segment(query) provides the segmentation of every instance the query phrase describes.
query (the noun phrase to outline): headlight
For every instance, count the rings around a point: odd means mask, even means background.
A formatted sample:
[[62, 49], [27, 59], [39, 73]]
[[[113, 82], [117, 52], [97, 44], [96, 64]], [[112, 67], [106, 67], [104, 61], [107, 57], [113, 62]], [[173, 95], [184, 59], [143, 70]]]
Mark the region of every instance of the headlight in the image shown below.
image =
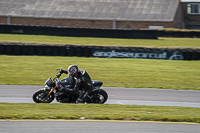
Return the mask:
[[53, 81], [52, 81], [51, 77], [46, 80], [45, 85], [52, 86], [53, 85]]

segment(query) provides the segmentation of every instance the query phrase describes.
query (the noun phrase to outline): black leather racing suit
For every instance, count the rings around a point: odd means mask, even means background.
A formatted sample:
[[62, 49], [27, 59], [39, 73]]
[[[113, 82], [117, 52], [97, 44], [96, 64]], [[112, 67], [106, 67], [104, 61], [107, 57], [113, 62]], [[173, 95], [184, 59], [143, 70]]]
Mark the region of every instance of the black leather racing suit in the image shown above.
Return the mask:
[[[74, 77], [75, 81], [75, 85], [73, 89], [66, 88], [62, 88], [62, 91], [65, 91], [71, 93], [77, 93], [81, 87], [82, 91], [83, 90], [78, 99], [76, 102], [77, 103], [84, 102], [85, 97], [93, 90], [94, 86], [93, 86], [91, 78], [89, 74], [84, 70], [80, 70], [78, 73], [77, 77]], [[62, 73], [64, 73], [68, 74], [68, 71], [64, 70], [62, 70]]]

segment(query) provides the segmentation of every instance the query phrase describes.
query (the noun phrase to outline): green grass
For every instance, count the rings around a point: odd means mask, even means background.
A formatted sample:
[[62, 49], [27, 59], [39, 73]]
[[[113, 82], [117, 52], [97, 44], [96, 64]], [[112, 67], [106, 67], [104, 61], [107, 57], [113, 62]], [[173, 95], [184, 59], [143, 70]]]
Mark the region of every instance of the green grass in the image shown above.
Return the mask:
[[[115, 87], [129, 87], [177, 89], [200, 90], [200, 61], [184, 61], [162, 60], [138, 59], [119, 59], [97, 58], [71, 57], [57, 57], [51, 56], [47, 57], [41, 56], [10, 56], [0, 55], [0, 84], [44, 85], [45, 80], [49, 77], [55, 77], [55, 70], [59, 68], [65, 69], [72, 64], [77, 64], [82, 69], [88, 70], [93, 80], [100, 80], [104, 82], [104, 87], [110, 86]], [[184, 122], [191, 122], [200, 123], [200, 108], [170, 107], [143, 106], [125, 105], [118, 105], [72, 104], [20, 104], [0, 103], [0, 119], [35, 119], [33, 120], [42, 119], [78, 119], [81, 117], [88, 119], [113, 120], [126, 120], [149, 121], [161, 121]], [[19, 42], [31, 44], [51, 44], [64, 45], [68, 44], [79, 45], [120, 46], [137, 46], [154, 47], [185, 48], [200, 48], [200, 38], [160, 38], [157, 40], [129, 39], [94, 38], [59, 37], [55, 36], [18, 35], [0, 34], [0, 42]], [[63, 75], [62, 78], [68, 75]]]
[[184, 29], [170, 28], [165, 28], [161, 29], [156, 29], [159, 31], [175, 31], [188, 32], [200, 32], [200, 30], [198, 29]]
[[198, 108], [175, 107], [165, 107], [147, 106], [125, 105], [112, 105], [84, 104], [36, 104], [26, 103], [22, 104], [20, 103], [16, 104], [6, 103], [0, 103], [0, 119], [14, 119], [12, 120], [21, 119], [32, 119], [36, 120], [45, 119], [80, 119], [81, 117], [85, 117], [85, 119], [111, 120], [125, 120], [148, 121], [161, 121], [182, 122], [191, 122], [200, 123], [200, 109]]
[[[143, 59], [137, 59], [103, 58], [96, 58], [74, 57], [59, 57], [51, 56], [47, 57], [43, 56], [10, 56], [0, 55], [0, 84], [33, 85], [43, 85], [45, 81], [48, 77], [54, 77], [57, 69], [67, 69], [68, 66], [72, 64], [76, 64], [82, 69], [86, 70], [91, 76], [93, 80], [100, 80], [104, 82], [103, 87], [125, 87], [148, 88], [152, 88], [175, 89], [200, 90], [200, 61], [163, 60]], [[61, 79], [69, 75], [63, 74]]]
[[144, 39], [124, 39], [102, 38], [82, 37], [64, 37], [54, 36], [34, 35], [27, 35], [7, 34], [0, 34], [0, 42], [17, 42], [37, 44], [48, 44], [55, 45], [53, 44], [62, 45], [70, 44], [77, 45], [89, 45], [108, 46], [122, 46], [135, 47], [139, 46], [152, 47], [157, 47], [182, 48], [200, 48], [200, 38], [161, 38], [161, 36], [158, 40]]

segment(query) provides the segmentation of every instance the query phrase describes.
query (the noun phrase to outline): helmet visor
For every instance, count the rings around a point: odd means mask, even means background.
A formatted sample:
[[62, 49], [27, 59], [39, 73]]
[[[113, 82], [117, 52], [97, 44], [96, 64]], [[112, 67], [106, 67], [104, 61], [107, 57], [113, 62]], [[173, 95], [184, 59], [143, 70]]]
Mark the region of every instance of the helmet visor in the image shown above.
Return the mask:
[[72, 71], [68, 71], [68, 75], [73, 77], [73, 75], [74, 75]]
[[77, 71], [76, 67], [73, 67], [69, 69], [68, 74], [70, 76], [74, 77]]

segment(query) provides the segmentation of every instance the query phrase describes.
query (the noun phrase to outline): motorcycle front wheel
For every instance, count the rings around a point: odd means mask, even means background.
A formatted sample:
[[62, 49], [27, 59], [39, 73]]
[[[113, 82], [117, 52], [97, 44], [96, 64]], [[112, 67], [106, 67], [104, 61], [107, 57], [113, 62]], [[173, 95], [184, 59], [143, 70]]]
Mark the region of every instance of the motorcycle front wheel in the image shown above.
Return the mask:
[[50, 97], [46, 97], [49, 91], [48, 91], [38, 90], [40, 91], [36, 91], [33, 95], [33, 97], [32, 97], [34, 102], [37, 103], [51, 103], [54, 99], [54, 94], [52, 93], [48, 96]]

